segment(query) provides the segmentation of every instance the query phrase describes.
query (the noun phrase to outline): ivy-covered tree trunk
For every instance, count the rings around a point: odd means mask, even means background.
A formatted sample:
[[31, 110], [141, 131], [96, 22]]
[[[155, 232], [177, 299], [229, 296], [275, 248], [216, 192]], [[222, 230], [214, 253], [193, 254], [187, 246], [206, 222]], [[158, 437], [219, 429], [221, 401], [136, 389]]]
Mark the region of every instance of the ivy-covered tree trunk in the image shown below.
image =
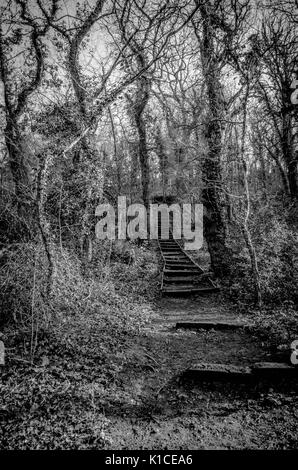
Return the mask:
[[146, 126], [143, 115], [144, 110], [146, 103], [145, 101], [140, 101], [136, 105], [135, 118], [136, 126], [138, 134], [138, 152], [141, 172], [142, 192], [143, 201], [146, 208], [150, 207], [149, 206], [149, 177], [150, 179], [149, 170], [148, 154], [147, 145], [147, 141]]
[[[140, 167], [141, 171], [142, 191], [143, 201], [146, 208], [149, 208], [149, 199], [150, 197], [149, 192], [150, 176], [149, 159], [147, 141], [146, 123], [144, 116], [144, 112], [148, 102], [151, 87], [151, 83], [147, 76], [143, 75], [137, 82], [137, 91], [134, 104], [134, 117], [138, 135], [138, 144]], [[146, 61], [142, 50], [135, 46], [134, 53], [135, 53], [139, 69], [141, 70], [146, 66]]]
[[12, 115], [7, 115], [7, 122], [5, 130], [5, 140], [7, 151], [8, 151], [9, 165], [15, 188], [15, 193], [18, 206], [22, 213], [22, 206], [27, 206], [32, 199], [28, 166], [26, 162], [24, 153], [21, 147], [21, 137], [14, 119]]
[[289, 185], [291, 197], [294, 200], [298, 200], [298, 155], [296, 151], [296, 155], [293, 155], [291, 159], [288, 163], [288, 175]]
[[159, 164], [162, 181], [162, 185], [163, 197], [165, 197], [168, 187], [168, 176], [169, 166], [168, 155], [163, 142], [161, 131], [160, 127], [157, 127], [155, 135], [156, 145], [157, 149], [157, 153], [159, 160]]
[[[1, 21], [2, 19], [0, 13], [0, 81], [2, 93], [2, 107], [5, 122], [3, 126], [4, 130], [4, 139], [7, 152], [9, 166], [12, 180], [14, 184], [13, 196], [14, 200], [14, 206], [17, 211], [17, 226], [18, 234], [14, 233], [11, 237], [16, 238], [23, 237], [27, 238], [32, 236], [36, 228], [36, 213], [35, 208], [34, 193], [30, 179], [30, 166], [26, 154], [22, 145], [22, 131], [20, 123], [24, 111], [29, 99], [39, 86], [42, 80], [44, 69], [44, 53], [40, 40], [45, 34], [48, 28], [46, 25], [42, 30], [38, 28], [36, 22], [27, 13], [27, 7], [25, 3], [16, 2], [22, 6], [20, 14], [22, 20], [26, 22], [30, 32], [29, 36], [29, 43], [32, 49], [34, 58], [31, 65], [30, 73], [24, 75], [24, 82], [15, 95], [15, 78], [9, 66], [10, 54], [10, 50]], [[54, 7], [51, 11], [51, 15], [54, 15], [56, 11]], [[20, 29], [21, 34], [20, 39], [25, 32]]]
[[[103, 196], [104, 172], [102, 155], [98, 148], [96, 140], [96, 128], [83, 138], [81, 144], [82, 148], [81, 157], [76, 160], [76, 166], [75, 171], [79, 172], [82, 179], [82, 183], [85, 188], [86, 196], [82, 213], [80, 243], [82, 255], [85, 261], [90, 262], [92, 258], [93, 220], [92, 220], [95, 207], [95, 201], [100, 202]], [[97, 0], [90, 12], [69, 42], [68, 65], [71, 80], [73, 87], [76, 100], [77, 109], [80, 120], [78, 127], [79, 133], [83, 132], [84, 128], [90, 126], [91, 119], [87, 104], [88, 98], [87, 88], [82, 75], [79, 60], [80, 47], [92, 27], [96, 23], [104, 5], [104, 0]]]
[[286, 168], [289, 190], [291, 199], [295, 201], [298, 199], [298, 156], [293, 147], [293, 141], [291, 116], [287, 110], [282, 111], [282, 121], [281, 144], [282, 151], [286, 164]]
[[211, 5], [209, 1], [201, 2], [199, 7], [203, 22], [203, 26], [202, 39], [200, 40], [202, 68], [205, 80], [208, 102], [208, 113], [205, 132], [205, 137], [207, 145], [207, 154], [204, 159], [202, 170], [203, 185], [202, 194], [203, 202], [205, 210], [204, 225], [204, 232], [211, 258], [211, 265], [213, 270], [217, 276], [221, 277], [229, 273], [230, 268], [230, 253], [226, 245], [226, 233], [222, 186], [221, 159], [222, 142], [221, 127], [221, 118], [220, 85], [218, 65], [215, 52], [212, 22], [211, 17]]

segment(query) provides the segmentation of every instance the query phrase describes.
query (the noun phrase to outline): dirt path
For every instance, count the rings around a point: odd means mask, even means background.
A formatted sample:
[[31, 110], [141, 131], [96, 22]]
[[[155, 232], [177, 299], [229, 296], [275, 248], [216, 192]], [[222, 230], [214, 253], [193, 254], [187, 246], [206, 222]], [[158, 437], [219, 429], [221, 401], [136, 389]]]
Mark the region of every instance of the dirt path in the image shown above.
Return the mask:
[[253, 337], [249, 331], [241, 329], [233, 331], [198, 331], [176, 330], [175, 325], [177, 320], [186, 319], [223, 317], [235, 318], [237, 314], [225, 305], [217, 294], [196, 299], [162, 299], [156, 307], [157, 316], [140, 337], [130, 344], [130, 352], [128, 361], [123, 367], [118, 378], [122, 389], [119, 399], [110, 404], [104, 411], [109, 423], [107, 434], [110, 447], [116, 449], [277, 449], [298, 447], [296, 394], [297, 390], [295, 384], [282, 382], [273, 386], [265, 383], [247, 384], [224, 382], [181, 382], [181, 373], [197, 361], [205, 362], [244, 365], [249, 365], [257, 361], [268, 360], [269, 354], [262, 347], [259, 339]]

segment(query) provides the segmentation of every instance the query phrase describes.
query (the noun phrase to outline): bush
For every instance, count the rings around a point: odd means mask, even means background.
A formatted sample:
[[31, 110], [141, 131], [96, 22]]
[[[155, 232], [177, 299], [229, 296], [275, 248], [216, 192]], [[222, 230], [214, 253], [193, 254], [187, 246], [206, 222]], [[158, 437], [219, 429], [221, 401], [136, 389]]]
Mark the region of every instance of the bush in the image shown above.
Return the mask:
[[[296, 305], [298, 301], [298, 293], [297, 289], [298, 281], [298, 234], [294, 227], [289, 226], [285, 221], [270, 212], [263, 211], [254, 216], [251, 222], [251, 234], [257, 257], [263, 303], [266, 305], [282, 306], [284, 302], [291, 301]], [[242, 250], [238, 250], [237, 261], [237, 266], [230, 290], [232, 297], [238, 301], [250, 304], [254, 298], [254, 287], [250, 264], [250, 260], [247, 249], [243, 245], [243, 241], [236, 243], [236, 236], [234, 235], [233, 245], [241, 245]]]
[[110, 337], [116, 338], [129, 332], [133, 333], [139, 330], [142, 324], [147, 322], [152, 312], [148, 298], [142, 295], [142, 290], [146, 294], [148, 278], [154, 273], [154, 263], [146, 249], [134, 247], [136, 262], [131, 267], [120, 263], [102, 264], [98, 263], [97, 269], [90, 270], [83, 275], [82, 265], [77, 256], [72, 252], [57, 247], [53, 249], [55, 264], [52, 289], [50, 299], [46, 295], [46, 289], [47, 261], [41, 245], [34, 243], [28, 243], [23, 245], [18, 245], [14, 250], [7, 253], [5, 262], [0, 272], [1, 300], [4, 307], [1, 322], [12, 325], [14, 330], [20, 333], [20, 338], [29, 335], [30, 348], [31, 354], [40, 336], [46, 332], [50, 332], [63, 338], [68, 335], [75, 337], [95, 330], [102, 336], [101, 340], [109, 342]]
[[268, 302], [281, 305], [284, 301], [292, 301], [297, 304], [298, 300], [298, 294], [297, 290], [298, 280], [298, 234], [285, 223], [274, 220], [269, 230], [262, 233], [262, 242], [258, 241], [256, 245], [262, 292], [264, 302]]
[[298, 338], [298, 314], [297, 310], [292, 302], [285, 302], [281, 307], [263, 310], [260, 312], [255, 312], [253, 329], [261, 336], [269, 340], [272, 345], [277, 346], [281, 344], [286, 344], [289, 348], [292, 341]]
[[251, 233], [257, 257], [263, 305], [261, 310], [255, 310], [253, 306], [254, 288], [248, 253], [245, 247], [238, 255], [237, 274], [233, 280], [230, 289], [230, 296], [237, 301], [238, 307], [246, 313], [250, 312], [253, 318], [253, 329], [260, 335], [267, 338], [274, 346], [285, 342], [289, 346], [290, 342], [298, 336], [298, 313], [297, 309], [298, 299], [298, 234], [295, 227], [286, 223], [284, 214], [279, 217], [271, 211], [265, 208], [260, 210], [251, 221]]

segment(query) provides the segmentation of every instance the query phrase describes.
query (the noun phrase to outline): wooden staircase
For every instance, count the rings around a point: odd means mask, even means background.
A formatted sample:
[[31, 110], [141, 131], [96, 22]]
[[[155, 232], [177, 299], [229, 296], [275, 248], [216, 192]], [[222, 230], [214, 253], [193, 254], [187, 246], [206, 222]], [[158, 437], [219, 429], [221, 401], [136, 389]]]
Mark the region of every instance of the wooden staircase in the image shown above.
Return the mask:
[[163, 266], [161, 288], [162, 294], [173, 295], [189, 294], [193, 293], [197, 294], [220, 291], [219, 289], [215, 284], [210, 277], [210, 273], [205, 273], [201, 267], [189, 256], [178, 241], [174, 239], [171, 231], [168, 239], [162, 239], [161, 234], [161, 223], [159, 220], [158, 231], [158, 243], [162, 258], [163, 258]]

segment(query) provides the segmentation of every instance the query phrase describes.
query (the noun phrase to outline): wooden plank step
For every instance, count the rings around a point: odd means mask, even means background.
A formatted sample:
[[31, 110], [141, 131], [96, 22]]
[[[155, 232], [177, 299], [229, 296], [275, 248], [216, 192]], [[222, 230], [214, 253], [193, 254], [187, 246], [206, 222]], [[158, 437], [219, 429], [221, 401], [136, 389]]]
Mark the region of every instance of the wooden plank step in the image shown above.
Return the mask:
[[173, 246], [174, 247], [163, 247], [161, 246], [160, 248], [162, 252], [169, 252], [182, 253], [182, 250], [180, 250]]
[[239, 379], [246, 380], [252, 378], [252, 369], [247, 366], [239, 366], [226, 364], [208, 363], [197, 363], [186, 370], [183, 374], [184, 378], [188, 378], [204, 380], [224, 380]]
[[169, 243], [165, 244], [161, 243], [160, 244], [161, 249], [167, 248], [176, 249], [180, 249], [180, 247], [175, 243]]
[[188, 257], [184, 254], [181, 252], [176, 253], [172, 252], [163, 252], [164, 257], [171, 259], [179, 258], [183, 260], [188, 260], [190, 261]]
[[179, 246], [177, 244], [173, 243], [172, 244], [170, 243], [165, 244], [161, 243], [160, 244], [161, 249], [167, 249], [165, 248], [175, 249], [179, 249]]
[[286, 363], [266, 362], [259, 362], [252, 365], [252, 370], [255, 375], [270, 378], [293, 377], [298, 377], [298, 368], [290, 365]]
[[184, 282], [188, 283], [190, 281], [194, 283], [195, 285], [197, 282], [201, 282], [206, 279], [202, 278], [200, 278], [200, 273], [198, 272], [191, 272], [190, 274], [185, 276], [186, 275], [180, 274], [182, 275], [169, 275], [165, 274], [164, 277], [164, 279], [170, 282], [182, 283]]
[[195, 271], [191, 270], [186, 272], [182, 270], [178, 271], [164, 270], [164, 276], [170, 280], [177, 281], [181, 281], [185, 280], [188, 282], [190, 278], [193, 278], [195, 282], [201, 282], [205, 280], [209, 281], [210, 279], [210, 273], [203, 273], [199, 270]]
[[185, 284], [180, 284], [182, 283], [177, 284], [176, 285], [174, 281], [169, 281], [166, 287], [168, 288], [172, 288], [175, 290], [192, 289], [205, 288], [209, 288], [211, 283], [209, 283], [205, 281], [204, 284], [202, 281], [201, 285], [195, 284], [190, 280], [188, 281], [190, 282], [185, 282]]
[[195, 275], [203, 276], [199, 270], [195, 267], [191, 270], [182, 270], [168, 269], [164, 269], [164, 274], [168, 276], [168, 275], [173, 276], [177, 276], [181, 275], [186, 276], [197, 276]]
[[[188, 265], [184, 267], [182, 267], [182, 270], [190, 271], [196, 274], [197, 274], [201, 273], [194, 267]], [[168, 272], [168, 270], [176, 270], [177, 268], [177, 266], [175, 265], [171, 265], [167, 263], [166, 264], [165, 268]], [[180, 268], [181, 270], [181, 267]]]
[[183, 262], [183, 263], [187, 262], [187, 258], [183, 256], [170, 256], [164, 253], [163, 252], [163, 256], [166, 261], [174, 261]]
[[[184, 268], [186, 273], [189, 272], [195, 275], [199, 275], [201, 273], [195, 269], [196, 268], [191, 269], [191, 266], [186, 266], [188, 267]], [[168, 266], [167, 267], [166, 271], [167, 273], [171, 271], [171, 266], [166, 265]], [[173, 271], [175, 270], [175, 266], [174, 265]], [[184, 272], [182, 269], [182, 273]]]
[[180, 263], [174, 260], [169, 260], [165, 263], [168, 264], [169, 264], [170, 267], [176, 266], [180, 268], [188, 268], [195, 269], [199, 271], [199, 268], [195, 265], [189, 260], [188, 261], [186, 260], [182, 262], [184, 263]]
[[191, 275], [193, 276], [164, 276], [164, 281], [171, 283], [191, 283], [194, 285], [196, 285], [206, 279], [200, 279], [200, 274], [198, 273], [196, 274]]
[[218, 292], [220, 288], [216, 287], [193, 287], [183, 286], [183, 287], [178, 286], [176, 287], [163, 287], [162, 292], [166, 294], [174, 294], [172, 295], [179, 294], [197, 293], [200, 294], [205, 293]]
[[[200, 272], [195, 270], [196, 269], [191, 270], [191, 269], [187, 267], [185, 272], [186, 272], [190, 273], [186, 276], [185, 277], [187, 282], [193, 277], [197, 278], [200, 274]], [[168, 269], [166, 269], [167, 273], [163, 276], [169, 278], [169, 280], [174, 280], [177, 275], [173, 276], [169, 274], [170, 275], [166, 274], [168, 273]], [[184, 275], [182, 270], [181, 276], [185, 276]], [[206, 279], [201, 279], [201, 283], [203, 280], [206, 281], [204, 280]]]
[[173, 264], [173, 263], [179, 266], [181, 265], [183, 266], [187, 265], [188, 267], [189, 265], [197, 268], [198, 270], [198, 267], [188, 259], [187, 258], [183, 258], [182, 261], [178, 261], [174, 259], [169, 258], [168, 262]]
[[170, 257], [164, 256], [165, 261], [166, 263], [171, 262], [175, 262], [179, 264], [179, 260], [181, 263], [182, 264], [184, 264], [188, 261], [182, 258], [172, 257]]
[[219, 330], [232, 330], [244, 327], [245, 323], [244, 322], [236, 321], [181, 321], [176, 323], [176, 329], [197, 329], [212, 330], [210, 329]]
[[182, 377], [189, 379], [198, 379], [202, 381], [207, 380], [222, 380], [227, 381], [235, 379], [242, 381], [253, 380], [261, 381], [264, 380], [280, 381], [284, 379], [298, 379], [298, 369], [287, 364], [282, 363], [260, 362], [261, 363], [256, 363], [251, 366], [240, 366], [227, 364], [207, 363], [199, 363], [195, 364], [182, 373]]
[[192, 289], [199, 286], [195, 284], [190, 280], [189, 283], [180, 284], [172, 281], [168, 281], [164, 284], [164, 288], [166, 289], [168, 288], [176, 290], [179, 290], [183, 288], [190, 289]]
[[166, 271], [176, 271], [178, 268], [179, 266], [179, 271], [186, 272], [200, 273], [196, 267], [191, 265], [186, 265], [178, 266], [175, 264], [173, 264], [166, 262], [165, 267], [164, 267]]
[[182, 252], [181, 248], [176, 244], [172, 243], [174, 244], [160, 244], [161, 249], [164, 250], [166, 249], [178, 251]]
[[192, 277], [197, 280], [198, 279], [201, 281], [210, 278], [211, 275], [212, 277], [212, 273], [203, 273], [197, 269], [198, 270], [180, 270], [168, 269], [164, 269], [164, 273], [165, 277], [172, 279], [175, 279], [181, 277], [185, 278], [188, 277]]

